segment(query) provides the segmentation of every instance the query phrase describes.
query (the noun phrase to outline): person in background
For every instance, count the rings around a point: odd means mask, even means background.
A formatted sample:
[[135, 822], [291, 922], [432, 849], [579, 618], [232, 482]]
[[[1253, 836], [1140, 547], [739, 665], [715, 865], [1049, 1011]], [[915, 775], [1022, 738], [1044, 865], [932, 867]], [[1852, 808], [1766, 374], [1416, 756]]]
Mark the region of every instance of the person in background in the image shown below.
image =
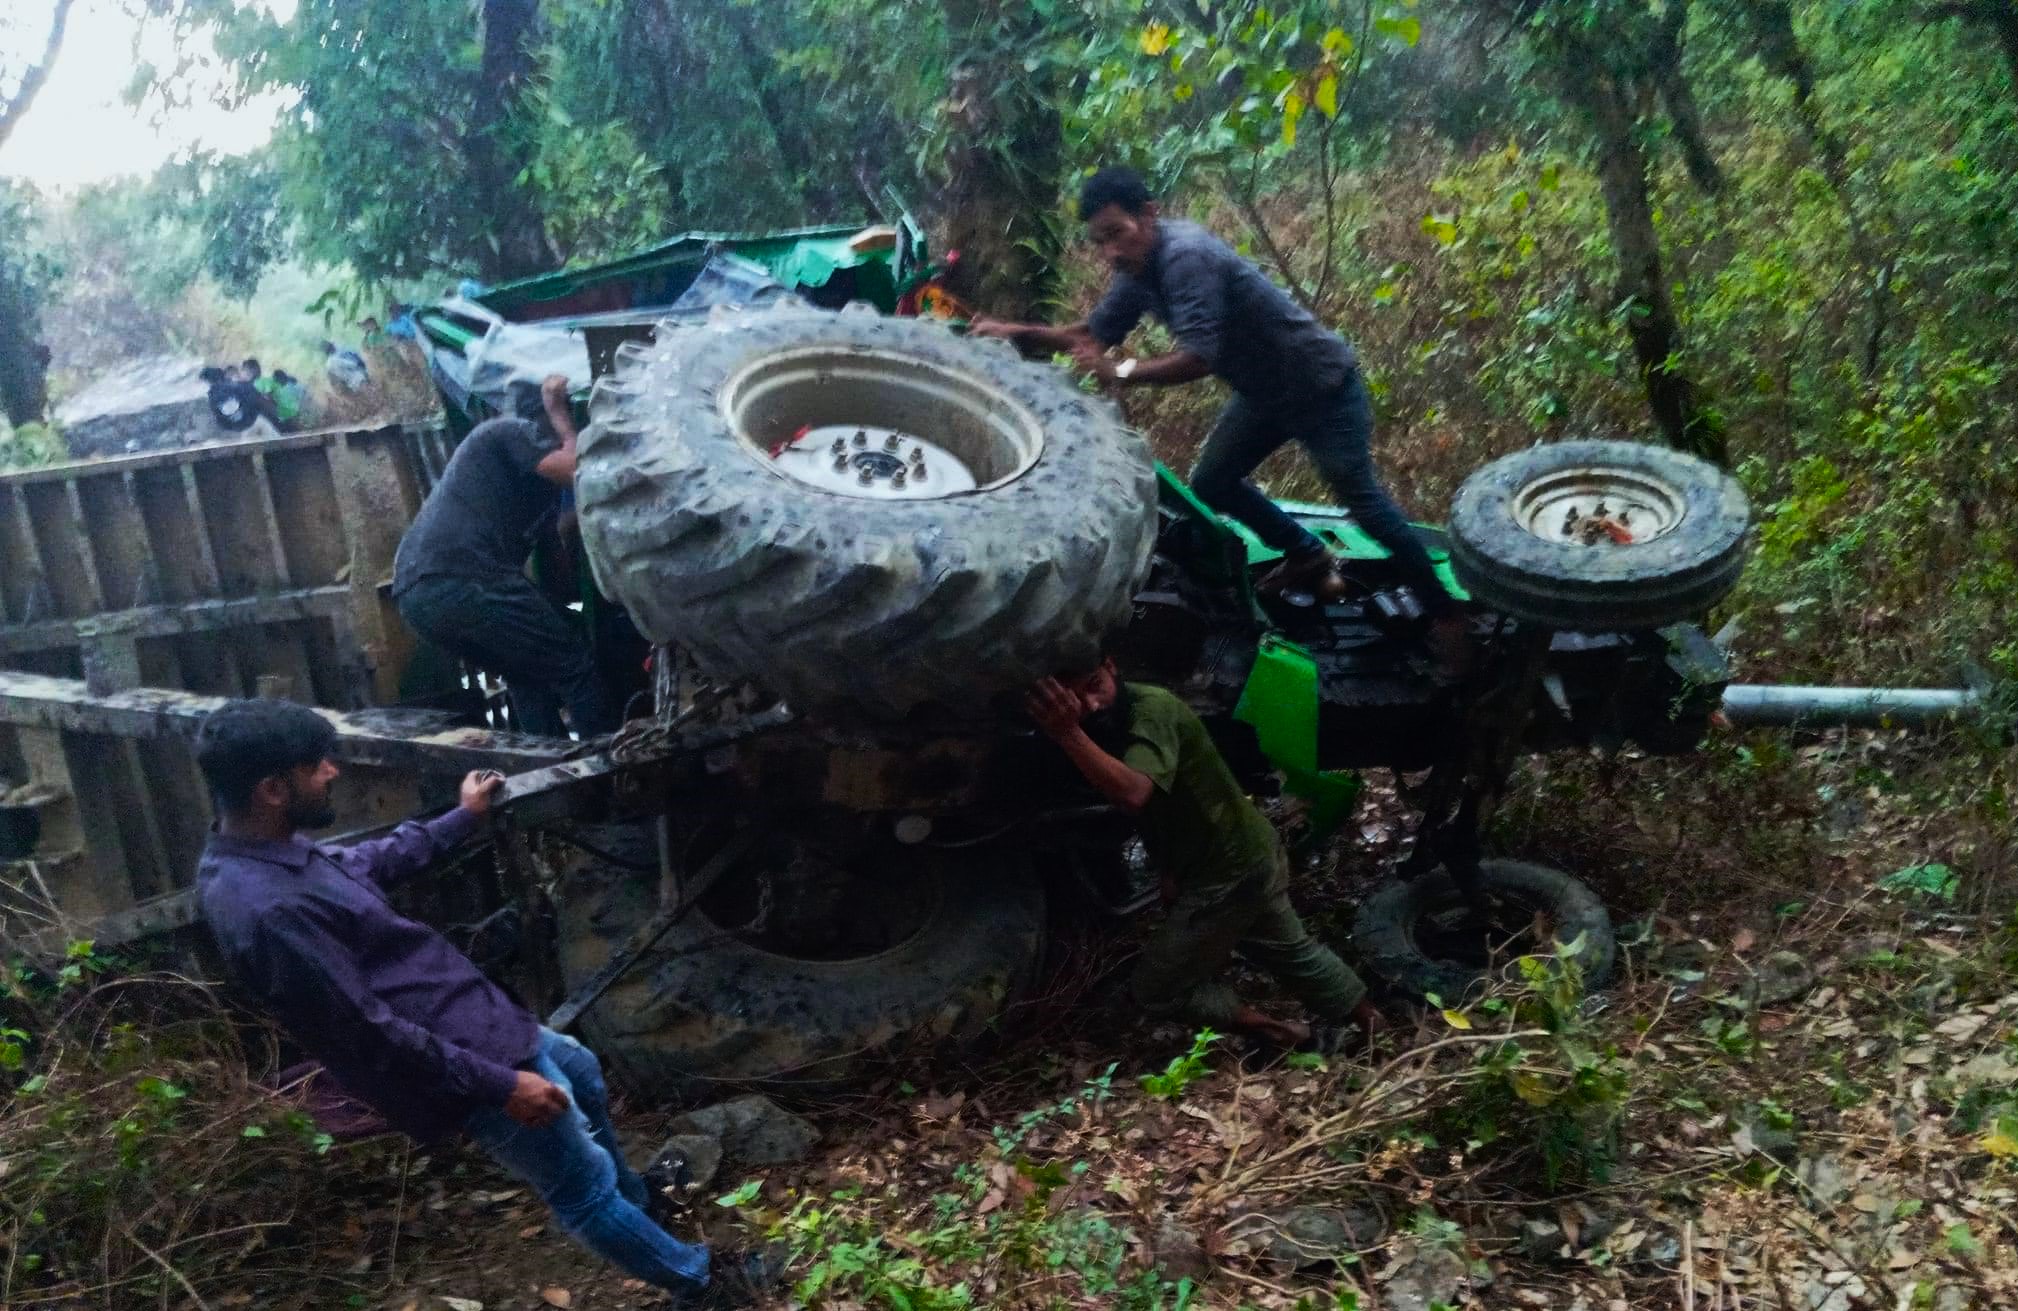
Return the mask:
[[598, 1059], [582, 1043], [547, 1028], [435, 929], [396, 912], [386, 895], [390, 886], [435, 864], [477, 834], [505, 782], [495, 771], [473, 771], [462, 780], [458, 806], [427, 822], [403, 822], [390, 835], [340, 847], [313, 843], [304, 833], [336, 822], [329, 788], [341, 773], [330, 757], [336, 735], [328, 718], [306, 707], [279, 700], [229, 701], [204, 718], [194, 754], [215, 800], [218, 818], [198, 866], [198, 906], [233, 982], [316, 1059], [345, 1091], [422, 1144], [466, 1134], [497, 1163], [533, 1187], [571, 1238], [639, 1280], [666, 1290], [683, 1306], [747, 1306], [765, 1269], [757, 1258], [715, 1262], [707, 1248], [679, 1242], [647, 1215], [648, 1188], [622, 1156]]
[[251, 386], [260, 399], [260, 414], [277, 428], [284, 431], [275, 396], [278, 385], [274, 378], [264, 374], [261, 363], [257, 358], [249, 357], [242, 361], [237, 372], [240, 379]]
[[252, 427], [261, 416], [264, 400], [250, 383], [240, 380], [235, 371], [216, 366], [206, 366], [199, 373], [199, 379], [207, 385], [207, 403], [219, 427], [228, 432], [241, 433]]
[[387, 316], [384, 330], [388, 336], [404, 341], [417, 343], [419, 336], [418, 326], [413, 314], [413, 307], [405, 302], [388, 301], [386, 308]]
[[[1288, 898], [1288, 856], [1271, 823], [1246, 795], [1197, 714], [1166, 688], [1118, 681], [1111, 659], [1091, 669], [1038, 682], [1027, 697], [1028, 714], [1099, 794], [1137, 820], [1145, 849], [1161, 873], [1167, 916], [1145, 942], [1129, 985], [1135, 1001], [1149, 1015], [1244, 1031], [1275, 1043], [1334, 1051], [1370, 1038], [1381, 1023], [1362, 982], [1337, 955], [1310, 935]], [[1276, 1019], [1241, 998], [1219, 976], [1235, 951], [1286, 987], [1318, 1022]]]
[[277, 417], [277, 425], [282, 432], [292, 432], [298, 428], [301, 415], [306, 407], [306, 388], [285, 370], [277, 369], [272, 374], [273, 387], [271, 397]]
[[[1224, 242], [1193, 222], [1164, 218], [1139, 173], [1112, 166], [1093, 174], [1081, 188], [1077, 211], [1090, 239], [1115, 272], [1107, 292], [1085, 320], [1063, 327], [975, 319], [970, 332], [1009, 340], [1028, 353], [1069, 352], [1083, 370], [1113, 387], [1175, 386], [1217, 375], [1233, 390], [1189, 475], [1193, 488], [1209, 506], [1244, 523], [1284, 558], [1258, 585], [1267, 593], [1306, 587], [1322, 594], [1339, 590], [1334, 562], [1323, 542], [1248, 481], [1248, 475], [1287, 440], [1299, 440], [1316, 468], [1359, 526], [1388, 550], [1398, 572], [1431, 617], [1429, 644], [1441, 675], [1455, 678], [1469, 665], [1468, 623], [1460, 606], [1441, 584], [1425, 548], [1377, 477], [1370, 453], [1373, 407], [1353, 348]], [[1178, 348], [1155, 358], [1109, 358], [1147, 313], [1167, 324]]]
[[340, 347], [332, 341], [324, 340], [320, 344], [325, 356], [325, 372], [331, 383], [345, 392], [357, 392], [369, 384], [370, 375], [365, 359], [355, 351]]
[[514, 415], [480, 422], [458, 447], [409, 528], [395, 555], [392, 595], [406, 623], [432, 642], [506, 680], [520, 730], [551, 735], [563, 734], [560, 706], [566, 704], [576, 732], [585, 739], [613, 731], [621, 723], [621, 707], [602, 679], [577, 618], [544, 595], [525, 572], [535, 538], [558, 515], [575, 476], [577, 431], [571, 412], [567, 378], [553, 374], [540, 385], [512, 384]]

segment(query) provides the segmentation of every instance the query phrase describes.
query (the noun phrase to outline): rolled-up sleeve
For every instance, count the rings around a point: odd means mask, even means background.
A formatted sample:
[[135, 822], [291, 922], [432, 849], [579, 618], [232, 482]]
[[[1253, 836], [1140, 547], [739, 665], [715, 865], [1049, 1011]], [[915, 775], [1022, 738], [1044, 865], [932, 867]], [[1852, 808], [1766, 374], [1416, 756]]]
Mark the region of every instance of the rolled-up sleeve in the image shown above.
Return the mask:
[[1136, 278], [1122, 274], [1117, 276], [1102, 299], [1089, 314], [1086, 321], [1088, 332], [1104, 347], [1110, 348], [1120, 344], [1135, 327], [1151, 306], [1151, 297], [1146, 287]]
[[1202, 359], [1215, 373], [1221, 368], [1228, 310], [1228, 298], [1224, 267], [1207, 252], [1186, 250], [1174, 253], [1165, 264], [1163, 279], [1169, 330], [1184, 350]]

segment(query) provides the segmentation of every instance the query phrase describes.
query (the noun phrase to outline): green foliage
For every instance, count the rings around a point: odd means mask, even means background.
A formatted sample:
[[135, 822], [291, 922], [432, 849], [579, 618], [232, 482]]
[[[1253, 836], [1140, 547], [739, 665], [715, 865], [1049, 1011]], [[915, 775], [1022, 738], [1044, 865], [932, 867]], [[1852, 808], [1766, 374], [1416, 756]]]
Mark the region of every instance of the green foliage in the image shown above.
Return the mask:
[[1171, 1059], [1162, 1072], [1139, 1076], [1139, 1083], [1149, 1095], [1168, 1101], [1180, 1100], [1191, 1083], [1210, 1072], [1206, 1057], [1210, 1048], [1222, 1036], [1209, 1028], [1198, 1030], [1189, 1051]]
[[248, 1086], [246, 1058], [232, 1017], [216, 1006], [206, 988], [172, 976], [152, 976], [80, 940], [59, 961], [37, 966], [14, 960], [0, 979], [0, 1141], [6, 1144], [6, 1188], [0, 1188], [0, 1243], [10, 1255], [0, 1266], [0, 1302], [49, 1301], [51, 1289], [117, 1285], [136, 1301], [181, 1297], [185, 1292], [142, 1247], [177, 1250], [179, 1268], [202, 1279], [210, 1261], [233, 1265], [245, 1257], [244, 1236], [320, 1208], [328, 1201], [297, 1178], [289, 1188], [272, 1186], [290, 1170], [312, 1170], [334, 1144], [307, 1116]]
[[1473, 1149], [1537, 1155], [1544, 1181], [1551, 1189], [1567, 1178], [1604, 1182], [1619, 1154], [1619, 1128], [1635, 1089], [1631, 1064], [1585, 1012], [1583, 979], [1576, 963], [1577, 943], [1554, 957], [1528, 956], [1517, 960], [1519, 982], [1504, 1011], [1514, 1037], [1481, 1048], [1466, 1096], [1441, 1111], [1433, 1123], [1438, 1134], [1468, 1141]]
[[[1329, 159], [1333, 126], [1352, 110], [1353, 94], [1371, 58], [1416, 47], [1422, 31], [1413, 0], [1383, 0], [1358, 12], [1320, 0], [1280, 6], [1238, 3], [1201, 9], [1174, 23], [1131, 4], [1089, 5], [1097, 33], [1078, 56], [1092, 67], [1068, 124], [1068, 137], [1089, 157], [1110, 160], [1119, 152], [1168, 190], [1181, 183], [1238, 184], [1262, 167], [1291, 158], [1300, 142]], [[1309, 115], [1320, 125], [1314, 134], [1303, 129]]]
[[1955, 896], [1958, 879], [1953, 869], [1944, 863], [1927, 863], [1902, 868], [1879, 880], [1878, 887], [1888, 892], [1912, 894], [1939, 900], [1952, 901]]

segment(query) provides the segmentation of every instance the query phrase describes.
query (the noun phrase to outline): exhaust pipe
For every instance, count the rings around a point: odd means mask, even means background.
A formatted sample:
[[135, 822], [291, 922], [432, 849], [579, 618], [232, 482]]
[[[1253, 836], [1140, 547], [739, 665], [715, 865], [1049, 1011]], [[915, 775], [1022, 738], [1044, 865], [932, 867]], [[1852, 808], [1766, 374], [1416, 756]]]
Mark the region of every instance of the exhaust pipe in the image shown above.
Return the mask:
[[1731, 723], [1742, 726], [1827, 726], [1920, 728], [1967, 717], [1983, 709], [1984, 696], [1975, 689], [1922, 689], [1732, 684], [1723, 691], [1722, 712]]

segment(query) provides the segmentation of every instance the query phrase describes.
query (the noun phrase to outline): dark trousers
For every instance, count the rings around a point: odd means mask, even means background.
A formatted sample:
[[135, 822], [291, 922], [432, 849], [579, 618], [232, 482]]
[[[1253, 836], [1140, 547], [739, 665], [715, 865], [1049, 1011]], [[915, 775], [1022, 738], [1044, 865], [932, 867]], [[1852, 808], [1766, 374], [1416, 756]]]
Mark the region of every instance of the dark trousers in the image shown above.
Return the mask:
[[1247, 478], [1264, 459], [1290, 439], [1300, 440], [1316, 469], [1359, 526], [1389, 551], [1399, 572], [1431, 614], [1451, 613], [1457, 605], [1443, 588], [1425, 548], [1375, 473], [1370, 447], [1373, 425], [1372, 403], [1357, 368], [1336, 391], [1317, 397], [1265, 407], [1236, 394], [1219, 416], [1189, 477], [1194, 492], [1216, 511], [1241, 521], [1270, 547], [1293, 557], [1323, 550], [1323, 542], [1289, 516]]
[[1287, 858], [1278, 845], [1269, 867], [1236, 884], [1182, 892], [1144, 945], [1129, 986], [1138, 1004], [1149, 1014], [1224, 1028], [1232, 1026], [1241, 1004], [1237, 995], [1218, 975], [1235, 952], [1280, 983], [1323, 1023], [1343, 1023], [1366, 996], [1366, 986], [1333, 951], [1311, 936], [1289, 900]]
[[415, 581], [395, 599], [401, 615], [423, 637], [505, 680], [520, 731], [551, 735], [564, 734], [559, 707], [567, 705], [576, 731], [584, 738], [614, 731], [622, 717], [595, 668], [589, 646], [573, 616], [551, 603], [527, 578], [516, 576], [482, 579], [434, 576]]

